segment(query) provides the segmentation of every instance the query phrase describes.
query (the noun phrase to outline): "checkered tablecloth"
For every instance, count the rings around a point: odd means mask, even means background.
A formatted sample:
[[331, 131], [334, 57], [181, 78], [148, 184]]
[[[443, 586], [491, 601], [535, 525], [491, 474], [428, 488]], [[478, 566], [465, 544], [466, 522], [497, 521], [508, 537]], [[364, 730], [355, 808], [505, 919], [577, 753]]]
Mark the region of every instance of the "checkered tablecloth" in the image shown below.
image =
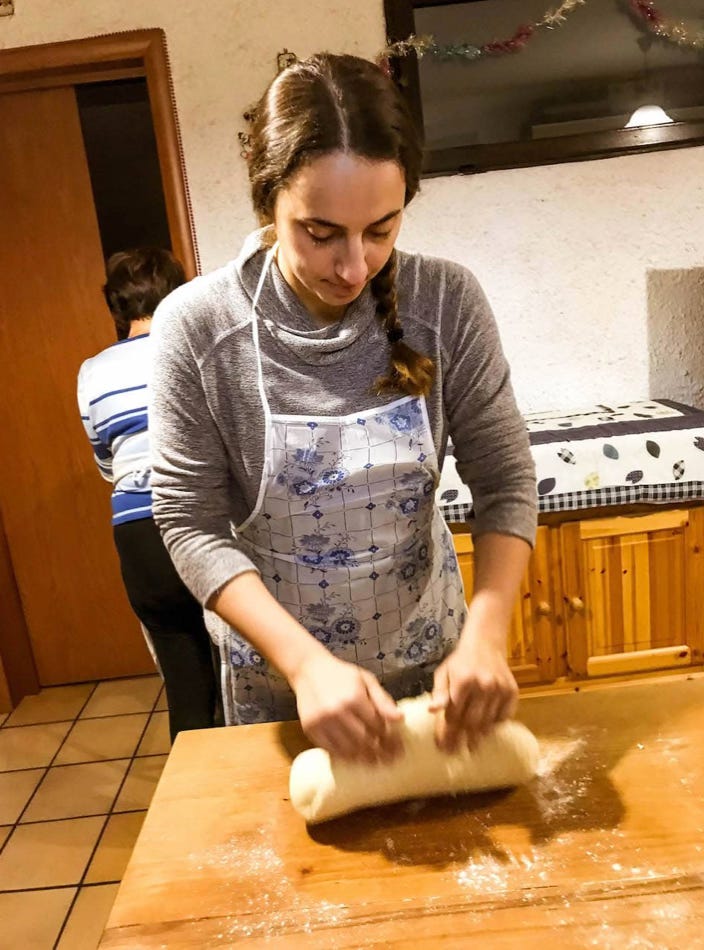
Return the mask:
[[[704, 412], [693, 407], [665, 400], [643, 400], [615, 406], [600, 405], [569, 414], [547, 413], [525, 416], [535, 462], [539, 512], [554, 512], [633, 503], [659, 504], [704, 499]], [[450, 444], [435, 497], [447, 521], [464, 522], [470, 517], [472, 508], [471, 492], [458, 476], [453, 448]]]

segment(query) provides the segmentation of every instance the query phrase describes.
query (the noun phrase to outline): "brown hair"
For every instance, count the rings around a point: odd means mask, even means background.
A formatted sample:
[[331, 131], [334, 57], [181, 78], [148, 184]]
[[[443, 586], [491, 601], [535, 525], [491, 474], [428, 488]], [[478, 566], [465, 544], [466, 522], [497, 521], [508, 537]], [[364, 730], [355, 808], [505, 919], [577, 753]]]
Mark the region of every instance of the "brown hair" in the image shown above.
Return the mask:
[[106, 263], [106, 282], [103, 287], [103, 294], [116, 326], [118, 340], [127, 338], [131, 321], [147, 316], [152, 316], [158, 304], [170, 293], [186, 281], [183, 265], [167, 250], [154, 247], [144, 247], [113, 254]]
[[[376, 65], [359, 57], [322, 53], [289, 66], [273, 80], [255, 110], [248, 159], [253, 205], [261, 224], [271, 224], [277, 195], [303, 165], [322, 155], [337, 151], [347, 152], [372, 161], [395, 161], [404, 172], [406, 205], [418, 191], [422, 159], [422, 144], [418, 130], [404, 100], [390, 78]], [[399, 391], [415, 395], [427, 395], [432, 387], [435, 370], [433, 361], [405, 344], [397, 305], [396, 282], [397, 258], [394, 250], [382, 270], [371, 280], [371, 290], [377, 302], [377, 313], [390, 344], [390, 370], [375, 382], [376, 392]]]

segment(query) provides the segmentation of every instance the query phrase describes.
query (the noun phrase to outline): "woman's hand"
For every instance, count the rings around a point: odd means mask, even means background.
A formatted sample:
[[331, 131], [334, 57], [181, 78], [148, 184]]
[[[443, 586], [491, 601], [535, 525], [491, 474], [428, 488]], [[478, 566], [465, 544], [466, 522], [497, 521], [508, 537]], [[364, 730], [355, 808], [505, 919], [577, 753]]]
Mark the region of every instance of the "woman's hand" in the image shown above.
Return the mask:
[[430, 710], [444, 713], [436, 717], [436, 740], [439, 747], [448, 752], [455, 751], [462, 741], [472, 747], [499, 722], [512, 716], [517, 705], [518, 689], [506, 658], [506, 641], [512, 613], [520, 583], [529, 559], [530, 547], [526, 541], [514, 536], [489, 532], [475, 537], [475, 573], [473, 591], [464, 627], [457, 647], [436, 670]]
[[401, 751], [402, 744], [394, 724], [402, 719], [402, 713], [372, 673], [328, 654], [316, 653], [302, 663], [291, 683], [296, 694], [298, 711], [303, 731], [314, 744], [341, 758], [371, 762], [390, 761]]
[[444, 713], [436, 717], [436, 740], [439, 748], [447, 752], [455, 752], [462, 741], [471, 748], [499, 722], [512, 716], [517, 705], [518, 691], [516, 682], [509, 668], [501, 638], [493, 638], [467, 631], [462, 636], [456, 648], [435, 671], [430, 711]]

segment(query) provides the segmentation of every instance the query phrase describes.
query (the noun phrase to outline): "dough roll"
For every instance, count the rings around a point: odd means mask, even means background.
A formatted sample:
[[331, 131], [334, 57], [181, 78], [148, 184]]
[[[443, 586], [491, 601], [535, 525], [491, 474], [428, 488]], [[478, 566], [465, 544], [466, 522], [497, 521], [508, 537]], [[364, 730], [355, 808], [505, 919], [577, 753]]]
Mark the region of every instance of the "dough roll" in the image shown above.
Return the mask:
[[333, 759], [321, 748], [308, 749], [297, 756], [291, 765], [289, 786], [291, 803], [310, 825], [367, 807], [410, 799], [512, 787], [526, 782], [536, 774], [540, 752], [537, 739], [524, 725], [515, 721], [504, 721], [472, 751], [464, 747], [450, 756], [437, 748], [434, 736], [435, 715], [428, 711], [429, 696], [403, 700], [399, 704], [405, 715], [399, 726], [404, 746], [403, 754], [390, 764], [371, 764]]

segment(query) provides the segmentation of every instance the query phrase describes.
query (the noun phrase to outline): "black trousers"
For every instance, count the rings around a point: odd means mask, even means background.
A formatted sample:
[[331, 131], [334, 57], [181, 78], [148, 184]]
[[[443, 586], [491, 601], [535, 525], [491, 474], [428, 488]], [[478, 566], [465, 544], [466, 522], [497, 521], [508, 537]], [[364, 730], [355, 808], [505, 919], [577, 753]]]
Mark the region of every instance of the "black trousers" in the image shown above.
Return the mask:
[[175, 569], [153, 519], [145, 518], [112, 527], [120, 562], [122, 577], [131, 607], [150, 635], [164, 680], [169, 712], [170, 731], [172, 742], [179, 731], [211, 727], [215, 724], [218, 708], [219, 691], [213, 651], [203, 616], [203, 608], [186, 587]]

